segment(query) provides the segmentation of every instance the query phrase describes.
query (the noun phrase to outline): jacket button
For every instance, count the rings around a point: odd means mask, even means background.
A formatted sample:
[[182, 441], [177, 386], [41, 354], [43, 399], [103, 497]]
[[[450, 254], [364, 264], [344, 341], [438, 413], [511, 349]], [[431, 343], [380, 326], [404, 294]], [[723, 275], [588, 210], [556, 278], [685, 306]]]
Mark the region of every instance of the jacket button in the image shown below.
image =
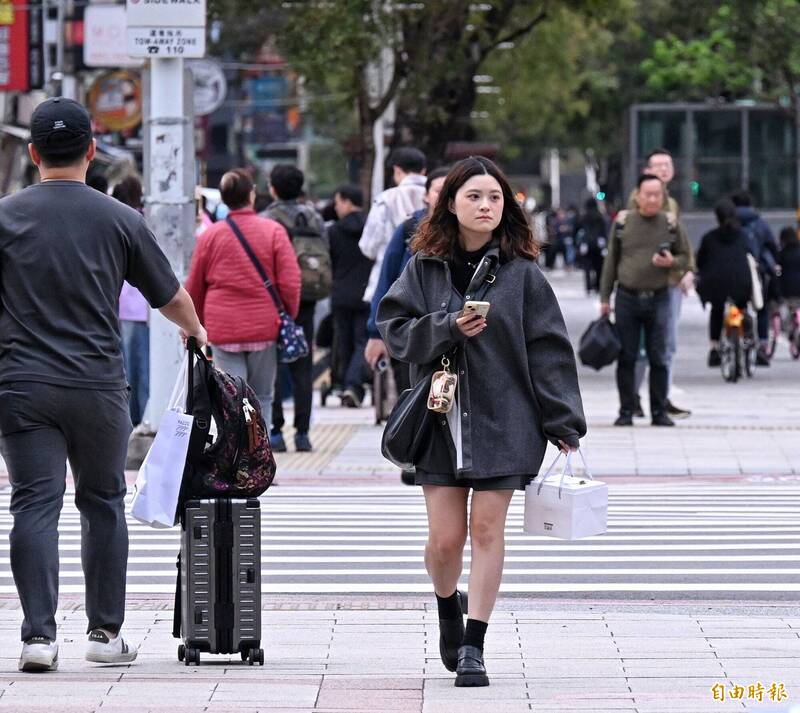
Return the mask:
[[468, 417], [468, 413], [466, 412], [464, 412], [463, 415], [464, 418], [467, 418]]
[[465, 295], [465, 300], [470, 300], [471, 296], [469, 295]]
[[463, 375], [466, 373], [464, 372], [466, 371], [462, 370], [460, 371], [460, 375], [464, 376]]
[[442, 308], [446, 308], [447, 303], [446, 302], [442, 302], [441, 305]]
[[446, 419], [442, 419], [441, 424], [442, 425], [444, 426], [448, 424], [447, 423]]

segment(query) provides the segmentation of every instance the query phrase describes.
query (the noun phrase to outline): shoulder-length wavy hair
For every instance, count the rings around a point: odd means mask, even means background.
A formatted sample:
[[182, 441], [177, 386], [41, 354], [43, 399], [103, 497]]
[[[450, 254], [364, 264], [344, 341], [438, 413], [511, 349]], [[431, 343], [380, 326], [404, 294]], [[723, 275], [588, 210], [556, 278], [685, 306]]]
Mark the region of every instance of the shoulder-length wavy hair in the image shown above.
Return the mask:
[[462, 160], [455, 164], [448, 174], [434, 210], [422, 221], [415, 234], [411, 247], [413, 253], [418, 252], [447, 259], [451, 257], [459, 234], [458, 219], [451, 209], [458, 191], [471, 177], [478, 175], [490, 175], [496, 179], [502, 190], [504, 205], [500, 222], [493, 232], [493, 237], [499, 239], [501, 253], [506, 260], [518, 257], [535, 261], [539, 254], [539, 246], [533, 235], [530, 225], [523, 210], [513, 193], [508, 180], [492, 161], [482, 156], [474, 156]]

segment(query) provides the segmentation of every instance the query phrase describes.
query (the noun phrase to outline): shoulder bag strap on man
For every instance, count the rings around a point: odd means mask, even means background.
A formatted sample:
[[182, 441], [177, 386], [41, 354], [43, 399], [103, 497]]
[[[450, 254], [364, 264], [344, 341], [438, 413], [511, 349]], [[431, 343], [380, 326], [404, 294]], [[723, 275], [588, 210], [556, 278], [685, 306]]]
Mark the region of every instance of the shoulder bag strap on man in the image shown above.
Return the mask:
[[275, 288], [269, 278], [264, 268], [236, 223], [230, 217], [226, 217], [226, 221], [242, 246], [261, 278], [264, 285], [274, 302], [279, 314], [285, 313], [286, 311], [282, 301]]

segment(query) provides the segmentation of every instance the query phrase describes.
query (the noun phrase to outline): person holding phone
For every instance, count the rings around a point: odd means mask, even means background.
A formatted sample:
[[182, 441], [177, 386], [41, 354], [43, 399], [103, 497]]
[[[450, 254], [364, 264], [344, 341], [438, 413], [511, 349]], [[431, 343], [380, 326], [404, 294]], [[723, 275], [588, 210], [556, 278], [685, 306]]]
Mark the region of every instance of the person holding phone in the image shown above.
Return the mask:
[[[586, 429], [573, 350], [554, 293], [537, 265], [539, 247], [505, 176], [490, 160], [479, 156], [461, 160], [449, 172], [434, 210], [422, 222], [412, 243], [413, 257], [379, 305], [377, 323], [391, 356], [411, 364], [411, 384], [430, 378], [446, 354], [457, 380], [455, 403], [448, 414], [437, 414], [435, 433], [415, 460], [415, 482], [423, 488], [430, 525], [424, 560], [437, 598], [440, 627], [440, 653], [446, 669], [456, 672], [455, 686], [487, 686], [489, 682], [483, 659], [484, 639], [501, 581], [504, 559], [504, 533], [508, 507], [515, 490], [522, 490], [538, 473], [548, 441], [563, 449], [577, 449]], [[457, 587], [463, 564], [463, 551], [468, 533], [472, 546], [467, 627], [463, 624], [464, 600]], [[468, 309], [470, 302], [492, 305]]]
[[669, 287], [671, 273], [688, 271], [691, 258], [691, 248], [685, 231], [680, 224], [673, 224], [663, 211], [665, 185], [658, 176], [646, 173], [639, 177], [636, 196], [638, 210], [630, 213], [623, 222], [617, 220], [613, 226], [600, 283], [601, 314], [606, 315], [611, 312], [610, 298], [616, 284], [615, 312], [617, 328], [622, 345], [616, 374], [620, 405], [616, 426], [632, 426], [636, 403], [635, 370], [641, 335], [643, 329], [650, 371], [649, 383], [652, 426], [675, 426], [668, 413], [669, 367], [670, 361], [668, 343], [671, 315]]

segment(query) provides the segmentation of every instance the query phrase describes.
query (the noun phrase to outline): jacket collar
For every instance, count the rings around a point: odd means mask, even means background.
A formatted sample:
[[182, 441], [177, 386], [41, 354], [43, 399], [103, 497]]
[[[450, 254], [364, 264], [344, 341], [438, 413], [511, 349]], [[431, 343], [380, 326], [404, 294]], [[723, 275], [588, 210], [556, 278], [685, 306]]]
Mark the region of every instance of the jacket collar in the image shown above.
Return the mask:
[[425, 175], [412, 173], [408, 175], [402, 179], [398, 186], [414, 185], [415, 186], [425, 186], [427, 179]]

